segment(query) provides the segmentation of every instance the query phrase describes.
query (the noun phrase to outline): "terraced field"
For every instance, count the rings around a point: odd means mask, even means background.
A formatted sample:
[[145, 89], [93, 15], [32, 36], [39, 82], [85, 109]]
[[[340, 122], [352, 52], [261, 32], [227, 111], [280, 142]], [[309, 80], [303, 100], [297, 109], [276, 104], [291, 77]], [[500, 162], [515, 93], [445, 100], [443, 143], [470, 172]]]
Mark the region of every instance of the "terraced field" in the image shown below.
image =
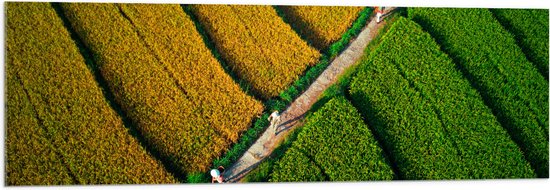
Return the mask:
[[[281, 112], [312, 83], [331, 61], [361, 30], [372, 15], [370, 7], [298, 7], [276, 6], [73, 3], [6, 3], [6, 185], [119, 184], [209, 182], [208, 170], [223, 164], [227, 169], [253, 143], [268, 125], [267, 117], [275, 108]], [[548, 178], [548, 53], [548, 22], [548, 10], [511, 10], [410, 8], [389, 20], [388, 27], [364, 53], [363, 57], [328, 94], [337, 92], [338, 96], [326, 96], [305, 118], [303, 126], [276, 151], [278, 155], [266, 161], [259, 181], [337, 181], [457, 179]], [[518, 15], [529, 15], [531, 28], [518, 24]], [[472, 15], [479, 19], [472, 22]]]
[[[549, 101], [535, 101], [542, 97], [548, 98], [547, 91], [543, 86], [548, 84], [521, 52], [510, 34], [493, 18], [487, 15], [488, 11], [483, 9], [435, 9], [427, 10], [415, 8], [407, 11], [412, 20], [399, 15], [391, 25], [364, 54], [357, 68], [352, 68], [332, 87], [328, 90], [318, 103], [323, 106], [318, 110], [313, 108], [306, 118], [304, 126], [294, 134], [289, 135], [292, 143], [285, 142], [274, 151], [276, 155], [267, 159], [243, 181], [339, 181], [330, 176], [333, 171], [328, 166], [341, 163], [339, 147], [349, 136], [335, 138], [336, 142], [326, 135], [350, 131], [340, 126], [346, 122], [341, 119], [350, 114], [342, 114], [335, 110], [349, 109], [349, 105], [335, 104], [333, 99], [326, 102], [326, 97], [343, 96], [360, 112], [364, 122], [383, 151], [395, 173], [395, 178], [380, 178], [371, 180], [405, 179], [409, 180], [462, 179], [545, 178], [549, 162], [533, 162], [524, 141], [540, 146], [530, 150], [538, 152], [542, 159], [548, 155], [548, 141], [544, 136], [546, 130], [534, 116], [517, 116], [525, 121], [527, 117], [535, 121], [528, 125], [521, 125], [511, 130], [509, 124], [498, 113], [526, 114], [543, 113], [538, 120], [544, 122], [544, 111], [538, 112]], [[482, 87], [486, 84], [507, 86], [511, 84], [482, 81], [469, 74], [475, 70], [479, 76], [487, 77], [520, 79], [527, 75], [531, 76], [530, 85], [522, 86], [515, 82], [513, 87], [506, 87], [508, 94], [502, 94], [497, 90]], [[469, 61], [472, 57], [509, 52], [518, 52], [516, 60], [509, 57], [506, 61], [494, 55], [493, 60], [486, 60], [483, 66], [464, 64], [452, 54], [448, 55], [451, 50], [461, 53], [472, 53], [463, 57]], [[521, 93], [524, 99], [511, 98], [506, 101], [526, 103], [519, 109], [527, 109], [532, 112], [502, 111], [503, 105], [495, 107], [492, 101], [503, 95], [510, 95], [511, 89], [534, 93]], [[449, 35], [459, 30], [441, 29], [447, 27], [456, 27], [437, 20], [441, 17], [451, 17], [464, 27], [474, 25], [478, 31], [483, 26], [491, 28], [477, 34]], [[475, 40], [467, 38], [484, 37], [483, 43], [475, 46], [480, 47], [488, 41], [494, 41], [489, 45], [501, 51], [492, 51], [487, 47], [466, 50], [450, 49]], [[489, 26], [465, 20], [463, 11], [487, 16]], [[345, 143], [348, 150], [364, 143]], [[510, 68], [521, 68], [528, 73], [520, 74]], [[347, 171], [353, 173], [370, 169], [358, 169]], [[492, 67], [500, 68], [498, 73], [490, 71]], [[449, 40], [457, 44], [449, 44], [441, 39]], [[547, 17], [540, 22], [549, 22]], [[340, 167], [342, 172], [349, 167]], [[447, 18], [446, 23], [454, 23]], [[437, 31], [432, 23], [437, 23]], [[329, 159], [325, 154], [332, 154]], [[364, 175], [352, 176], [359, 178]], [[363, 155], [366, 160], [372, 160]]]
[[298, 33], [306, 37], [307, 40], [313, 44], [317, 49], [322, 50], [326, 48], [331, 44], [341, 38], [341, 37], [358, 17], [360, 13], [365, 7], [337, 6], [281, 6], [280, 8], [284, 14], [288, 17], [290, 22], [296, 26]]
[[364, 59], [350, 85], [350, 93], [360, 110], [374, 125], [373, 129], [388, 150], [403, 179], [412, 179], [515, 178], [534, 177], [534, 173], [518, 148], [487, 107], [478, 93], [455, 67], [451, 59], [440, 50], [436, 42], [417, 24], [405, 18], [400, 18], [394, 24], [377, 48], [368, 59]]
[[[212, 55], [203, 53], [209, 53], [199, 35], [194, 29], [193, 23], [178, 5], [169, 6], [110, 4], [63, 4], [63, 8], [72, 25], [85, 43], [98, 58], [99, 69], [105, 77], [118, 102], [144, 135], [149, 143], [160, 152], [162, 157], [167, 157], [176, 166], [185, 172], [201, 171], [206, 172], [214, 157], [219, 156], [231, 143], [236, 141], [239, 133], [250, 125], [252, 118], [262, 112], [262, 104], [245, 95], [224, 71]], [[112, 20], [106, 20], [94, 15], [103, 15]], [[169, 52], [186, 52], [182, 54], [173, 54]]]
[[271, 182], [299, 181], [356, 181], [379, 180], [393, 180], [394, 174], [391, 168], [383, 154], [381, 149], [366, 125], [363, 122], [359, 113], [348, 100], [342, 97], [338, 97], [329, 101], [319, 110], [312, 115], [304, 126], [297, 139], [292, 146], [276, 165], [273, 171]]
[[[225, 70], [208, 46], [208, 42], [201, 33], [199, 24], [179, 5], [66, 3], [8, 3], [7, 71], [8, 75], [8, 128], [8, 185], [161, 183], [193, 182], [195, 177], [207, 172], [216, 158], [220, 158], [230, 148], [264, 111], [264, 104], [242, 91], [231, 71]], [[302, 51], [298, 49], [284, 59], [301, 65], [288, 82], [293, 82], [308, 66], [316, 63], [320, 55], [316, 50], [308, 46], [275, 12], [273, 8], [265, 6], [251, 6], [236, 9], [244, 13], [266, 15], [282, 25], [280, 31], [291, 37], [290, 44], [310, 49], [309, 55], [302, 55]], [[15, 140], [24, 137], [33, 147]], [[278, 36], [273, 34], [261, 34], [264, 39]], [[279, 66], [295, 69], [279, 62]], [[272, 51], [277, 57], [282, 54]]]
[[61, 19], [57, 17], [55, 10], [47, 3], [8, 3], [7, 8], [7, 65], [6, 70], [8, 82], [7, 119], [7, 163], [6, 172], [8, 185], [51, 184], [99, 184], [152, 183], [175, 183], [174, 178], [164, 168], [161, 163], [144, 150], [124, 126], [121, 119], [104, 98], [102, 93], [92, 74], [87, 67], [75, 44], [64, 27]]
[[216, 43], [217, 48], [224, 59], [228, 61], [234, 71], [242, 78], [251, 84], [253, 90], [264, 98], [270, 98], [278, 96], [280, 92], [286, 88], [302, 74], [308, 66], [313, 66], [318, 60], [321, 54], [315, 49], [307, 45], [277, 14], [274, 8], [270, 6], [215, 5], [192, 5], [191, 9], [204, 26], [206, 31]]
[[549, 10], [547, 9], [491, 9], [491, 11], [503, 26], [512, 34], [527, 57], [536, 67], [546, 79], [548, 79], [549, 57], [548, 48], [549, 50], [548, 34], [549, 22], [548, 24]]
[[[548, 177], [548, 83], [538, 71], [533, 63], [529, 62], [512, 36], [493, 16], [489, 10], [485, 9], [410, 9], [409, 16], [414, 20], [418, 22], [440, 42], [443, 50], [447, 52], [479, 91], [502, 125], [508, 130], [512, 137], [522, 149], [526, 157], [535, 168], [539, 177]], [[474, 16], [480, 20], [473, 21], [466, 18], [468, 16]], [[540, 17], [541, 21], [548, 23], [548, 18]], [[447, 24], [452, 21], [453, 25]]]

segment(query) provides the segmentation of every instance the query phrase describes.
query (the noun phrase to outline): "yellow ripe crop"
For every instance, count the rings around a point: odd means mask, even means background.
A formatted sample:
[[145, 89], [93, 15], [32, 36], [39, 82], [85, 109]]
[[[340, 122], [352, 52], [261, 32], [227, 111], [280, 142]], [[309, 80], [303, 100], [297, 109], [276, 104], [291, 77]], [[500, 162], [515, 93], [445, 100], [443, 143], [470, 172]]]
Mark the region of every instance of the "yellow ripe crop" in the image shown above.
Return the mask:
[[222, 56], [239, 76], [251, 84], [253, 90], [258, 93], [265, 99], [277, 96], [302, 74], [307, 67], [315, 64], [320, 56], [319, 52], [302, 40], [277, 14], [274, 8], [270, 6], [215, 5], [192, 5], [192, 10], [211, 37]]
[[128, 129], [124, 127], [121, 119], [109, 105], [71, 37], [53, 8], [49, 3], [7, 3], [7, 20], [7, 52], [6, 68], [7, 78], [7, 137], [6, 141], [7, 165], [7, 185], [84, 184], [154, 183], [175, 183], [174, 178], [163, 168], [161, 164], [150, 156], [129, 133]]
[[307, 38], [317, 49], [322, 50], [328, 47], [332, 43], [338, 40], [352, 24], [364, 7], [338, 6], [282, 6], [281, 9], [290, 21], [297, 27], [299, 32]]
[[224, 71], [205, 45], [193, 22], [179, 5], [99, 4], [63, 4], [62, 6], [73, 27], [95, 56], [101, 72], [123, 109], [136, 125], [151, 146], [158, 150], [162, 157], [166, 158], [181, 171], [188, 172], [206, 171], [214, 159], [227, 149], [230, 144], [236, 142], [241, 132], [251, 125], [253, 118], [261, 113], [263, 109], [261, 103], [243, 93], [236, 84]]
[[7, 185], [57, 185], [74, 183], [70, 177], [69, 172], [63, 162], [56, 153], [54, 148], [47, 136], [47, 134], [42, 127], [38, 125], [38, 120], [34, 115], [33, 107], [27, 98], [24, 90], [20, 82], [11, 71], [12, 69], [8, 69], [7, 77], [7, 110], [6, 114], [7, 124], [6, 145], [6, 181]]

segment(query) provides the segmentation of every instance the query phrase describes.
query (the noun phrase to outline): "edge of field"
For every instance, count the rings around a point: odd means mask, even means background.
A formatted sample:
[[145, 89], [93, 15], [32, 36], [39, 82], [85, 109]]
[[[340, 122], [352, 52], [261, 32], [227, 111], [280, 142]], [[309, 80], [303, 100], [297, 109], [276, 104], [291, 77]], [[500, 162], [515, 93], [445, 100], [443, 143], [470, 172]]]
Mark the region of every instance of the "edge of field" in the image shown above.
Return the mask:
[[[332, 60], [347, 47], [362, 30], [370, 19], [372, 11], [372, 7], [365, 7], [360, 13], [353, 23], [340, 38], [326, 49], [330, 51], [323, 51], [319, 61], [313, 66], [308, 67], [304, 73], [285, 90], [280, 93], [279, 97], [274, 98], [264, 101], [265, 113], [255, 120], [253, 126], [246, 131], [236, 143], [219, 158], [214, 160], [212, 164], [213, 168], [221, 165], [228, 166], [235, 162], [238, 158], [244, 154], [250, 145], [256, 141], [257, 139], [268, 126], [269, 122], [267, 119], [271, 110], [283, 110], [291, 104], [294, 99], [295, 99], [308, 88], [310, 84], [314, 82], [317, 77], [327, 68]], [[204, 183], [209, 182], [209, 174], [205, 173], [188, 173], [186, 182], [191, 183]], [[209, 48], [222, 64], [227, 63], [219, 57], [219, 52], [215, 49], [214, 42], [208, 38], [204, 30], [199, 30]], [[198, 28], [203, 28], [195, 16], [187, 10], [186, 5], [181, 6], [187, 14], [191, 16]], [[248, 86], [238, 79], [236, 82], [245, 90]], [[234, 76], [234, 73], [227, 69], [229, 75]], [[280, 14], [279, 15], [288, 25], [289, 23]], [[280, 152], [285, 152], [280, 150], [274, 150]], [[255, 95], [252, 97], [259, 97]], [[278, 12], [279, 10], [275, 8]]]
[[[285, 153], [291, 146], [301, 131], [301, 127], [296, 127], [294, 130], [290, 131], [287, 137], [281, 142], [276, 147], [271, 155], [263, 160], [259, 165], [238, 182], [268, 182], [273, 168], [275, 164]], [[349, 68], [338, 78], [337, 82], [332, 85], [323, 92], [317, 102], [313, 104], [312, 108], [306, 112], [305, 121], [315, 112], [331, 99], [338, 96], [343, 96], [347, 99], [349, 98], [346, 92], [346, 88], [355, 72], [358, 65], [354, 65]], [[379, 33], [366, 47], [365, 52], [369, 52], [375, 49], [381, 41], [385, 33], [391, 28], [392, 22], [398, 18], [398, 15], [404, 15], [401, 13], [402, 9], [387, 17], [387, 25], [384, 26]], [[392, 169], [395, 171], [395, 166], [392, 165]]]

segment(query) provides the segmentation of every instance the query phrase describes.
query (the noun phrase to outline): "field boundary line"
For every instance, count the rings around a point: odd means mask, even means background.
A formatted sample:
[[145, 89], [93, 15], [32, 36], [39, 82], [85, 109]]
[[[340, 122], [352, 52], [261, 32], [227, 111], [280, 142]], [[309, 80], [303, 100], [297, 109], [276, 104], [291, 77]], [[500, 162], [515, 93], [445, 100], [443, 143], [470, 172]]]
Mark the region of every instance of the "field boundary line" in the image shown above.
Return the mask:
[[137, 124], [133, 122], [126, 112], [122, 108], [121, 104], [116, 101], [114, 93], [109, 87], [97, 63], [98, 61], [94, 56], [94, 52], [85, 44], [77, 32], [76, 32], [67, 18], [60, 2], [50, 2], [51, 6], [55, 9], [57, 15], [62, 20], [64, 25], [78, 49], [80, 54], [84, 58], [86, 66], [91, 72], [110, 108], [114, 110], [117, 115], [121, 118], [123, 125], [128, 131], [130, 136], [135, 139], [150, 157], [160, 162], [160, 165], [179, 183], [185, 183], [185, 177], [183, 172], [176, 170], [165, 157], [161, 156], [159, 151], [150, 144], [145, 138], [144, 134], [137, 129]]
[[44, 124], [44, 120], [40, 116], [39, 112], [37, 111], [36, 106], [29, 94], [27, 87], [26, 88], [24, 84], [21, 80], [21, 76], [20, 78], [19, 72], [18, 72], [14, 74], [18, 84], [20, 85], [24, 93], [24, 99], [28, 101], [32, 108], [32, 113], [33, 117], [37, 119], [37, 123], [39, 127], [40, 128], [44, 131], [45, 137], [49, 142], [54, 149], [51, 151], [57, 156], [60, 158], [60, 163], [64, 166], [67, 171], [67, 173], [75, 185], [76, 184], [80, 182], [78, 178], [76, 177], [75, 172], [71, 169], [70, 165], [64, 155], [59, 149], [60, 148], [53, 143], [53, 138], [48, 129]]
[[[292, 102], [288, 108], [281, 113], [281, 123], [275, 132], [275, 126], [269, 126], [263, 133], [236, 162], [225, 171], [224, 176], [228, 182], [237, 182], [249, 172], [259, 165], [263, 160], [269, 156], [276, 147], [278, 143], [282, 141], [294, 128], [301, 125], [301, 120], [305, 117], [306, 113], [319, 98], [322, 93], [329, 87], [336, 82], [339, 76], [344, 73], [347, 68], [357, 63], [363, 54], [363, 52], [367, 45], [378, 34], [379, 30], [385, 26], [386, 22], [376, 23], [372, 18], [359, 34], [349, 45], [343, 52], [338, 55], [322, 73], [308, 88], [308, 89]], [[387, 9], [390, 15], [395, 8], [392, 7]]]

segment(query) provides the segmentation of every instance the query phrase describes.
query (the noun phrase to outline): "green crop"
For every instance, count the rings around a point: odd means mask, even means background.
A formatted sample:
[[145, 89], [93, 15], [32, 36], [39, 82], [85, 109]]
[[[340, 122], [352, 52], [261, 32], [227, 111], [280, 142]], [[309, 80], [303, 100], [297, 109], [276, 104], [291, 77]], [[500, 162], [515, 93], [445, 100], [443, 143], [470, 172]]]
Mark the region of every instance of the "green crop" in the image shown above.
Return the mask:
[[398, 169], [401, 179], [463, 179], [526, 178], [536, 176], [524, 158], [519, 148], [500, 125], [490, 109], [484, 105], [482, 98], [455, 66], [450, 58], [440, 50], [438, 44], [417, 24], [405, 18], [399, 18], [392, 26], [376, 49], [368, 57], [364, 57], [357, 73], [350, 85], [350, 93], [362, 112], [373, 125], [374, 131], [387, 149]]
[[271, 179], [268, 180], [271, 182], [301, 182], [322, 181], [326, 181], [326, 178], [319, 167], [307, 156], [298, 149], [289, 149], [285, 154], [276, 164], [271, 175]]
[[516, 40], [529, 60], [533, 62], [537, 68], [543, 75], [548, 80], [549, 54], [548, 52], [549, 48], [549, 9], [491, 9], [491, 11], [503, 26], [513, 34]]
[[[316, 65], [308, 68], [306, 72], [287, 89], [280, 93], [280, 99], [273, 99], [266, 102], [266, 110], [278, 109], [279, 110], [289, 105], [296, 98], [309, 87], [309, 86], [324, 70], [329, 64], [329, 60], [334, 57], [345, 48], [350, 41], [361, 32], [361, 30], [367, 23], [367, 21], [372, 11], [372, 9], [368, 7], [363, 9], [358, 17], [353, 23], [351, 27], [346, 31], [338, 41], [334, 42], [322, 56]], [[253, 142], [264, 128], [268, 126], [267, 118], [269, 113], [263, 114], [263, 116], [256, 120], [254, 126], [248, 130], [230, 150], [228, 150], [224, 156], [214, 161], [215, 165], [229, 165], [235, 161]], [[256, 169], [251, 171], [243, 180], [267, 182], [272, 166], [282, 155], [290, 145], [294, 138], [293, 137], [287, 138], [286, 138], [285, 142], [289, 141], [288, 146], [284, 145], [280, 145], [272, 154], [268, 160], [264, 160]], [[298, 132], [294, 129], [291, 135]], [[189, 6], [183, 6], [185, 10]], [[276, 8], [276, 9], [280, 16], [280, 11]], [[202, 179], [206, 182], [209, 179]]]
[[168, 183], [175, 183], [174, 179], [159, 162], [150, 156], [122, 123], [121, 119], [109, 105], [71, 37], [53, 8], [49, 3], [7, 3], [7, 34], [7, 55], [6, 64], [8, 92], [7, 123], [7, 185], [84, 184]]
[[487, 9], [435, 9], [413, 8], [408, 11], [410, 17], [424, 27], [439, 43], [444, 51], [448, 53], [470, 81], [478, 90], [487, 104], [513, 139], [521, 148], [525, 156], [540, 177], [548, 177], [548, 83], [537, 70], [533, 64], [529, 62], [513, 38], [493, 16]]
[[151, 146], [158, 150], [162, 157], [167, 159], [181, 172], [206, 172], [212, 161], [237, 140], [240, 133], [252, 124], [252, 119], [262, 111], [262, 105], [242, 92], [234, 81], [226, 74], [221, 66], [206, 47], [192, 21], [178, 5], [100, 4], [74, 4], [70, 3], [61, 5], [74, 29], [94, 55], [101, 72], [122, 108], [132, 120]]
[[382, 150], [367, 127], [364, 123], [358, 111], [343, 97], [338, 97], [328, 101], [321, 109], [315, 112], [312, 116], [307, 118], [302, 130], [299, 134], [297, 140], [293, 142], [292, 146], [275, 166], [270, 181], [276, 182], [283, 181], [355, 181], [378, 180], [391, 180], [394, 176], [392, 169], [383, 155]]
[[270, 6], [215, 5], [191, 5], [190, 9], [196, 16], [216, 45], [222, 56], [237, 74], [241, 78], [250, 83], [253, 91], [266, 99], [278, 96], [280, 92], [287, 88], [306, 70], [307, 66], [312, 66], [319, 60], [320, 53], [300, 38], [277, 14], [274, 8]]

